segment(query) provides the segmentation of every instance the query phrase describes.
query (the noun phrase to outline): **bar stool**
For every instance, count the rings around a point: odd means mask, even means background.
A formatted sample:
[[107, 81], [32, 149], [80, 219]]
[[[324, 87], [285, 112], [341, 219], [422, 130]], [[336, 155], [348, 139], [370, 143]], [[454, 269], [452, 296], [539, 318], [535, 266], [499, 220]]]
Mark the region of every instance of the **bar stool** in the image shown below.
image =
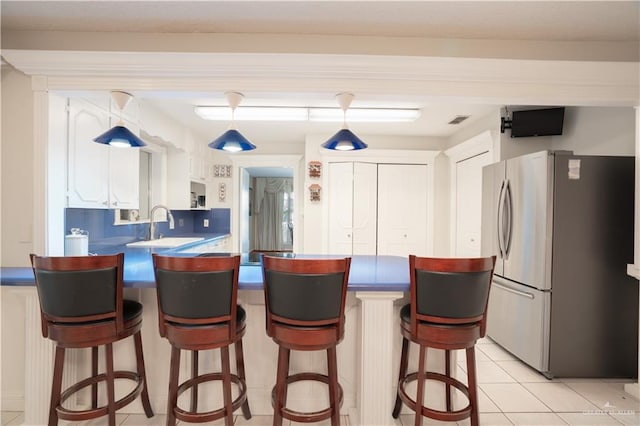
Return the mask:
[[[410, 304], [404, 306], [400, 312], [403, 341], [396, 401], [392, 415], [397, 419], [403, 402], [415, 413], [415, 426], [421, 426], [423, 416], [443, 421], [456, 421], [471, 417], [471, 426], [479, 425], [475, 360], [475, 342], [485, 335], [487, 303], [496, 256], [483, 258], [426, 258], [409, 255], [410, 279]], [[423, 406], [424, 380], [435, 380], [445, 383], [445, 394], [446, 412]], [[465, 349], [466, 353], [468, 387], [451, 376], [450, 350]], [[426, 348], [436, 348], [445, 350], [445, 374], [425, 372]], [[407, 374], [409, 341], [419, 344], [418, 373]], [[451, 386], [462, 392], [469, 399], [469, 404], [462, 409], [452, 410]], [[412, 399], [405, 390], [407, 383], [417, 380], [416, 400]]]
[[[343, 391], [338, 381], [336, 347], [344, 335], [344, 315], [346, 294], [351, 258], [329, 259], [292, 259], [263, 256], [262, 261], [265, 295], [266, 321], [266, 332], [279, 346], [276, 384], [272, 393], [272, 404], [274, 408], [273, 426], [281, 426], [284, 418], [292, 421], [308, 423], [330, 419], [333, 426], [339, 426], [339, 411], [343, 398]], [[328, 385], [330, 406], [326, 409], [310, 413], [295, 411], [286, 407], [288, 385], [295, 382], [308, 380], [321, 382]], [[327, 350], [328, 375], [306, 372], [289, 375], [290, 350], [308, 351]]]
[[[58, 420], [79, 421], [92, 419], [106, 415], [110, 426], [115, 425], [115, 412], [140, 397], [146, 416], [150, 418], [154, 415], [148, 396], [141, 337], [142, 305], [135, 301], [123, 299], [123, 271], [124, 255], [67, 257], [41, 257], [30, 254], [41, 310], [42, 334], [55, 342], [55, 356], [48, 426], [58, 425]], [[62, 392], [62, 384], [65, 353], [66, 348], [91, 348], [91, 376], [74, 384]], [[133, 335], [136, 358], [136, 371], [114, 371], [113, 349], [111, 344]], [[91, 408], [83, 410], [73, 410], [63, 407], [62, 403], [78, 391], [91, 385]], [[133, 390], [119, 400], [115, 400], [114, 379], [129, 379], [136, 384]], [[106, 363], [106, 373], [98, 374], [98, 347], [105, 345]], [[105, 406], [98, 407], [98, 386], [99, 382], [106, 382], [107, 402]]]
[[[187, 422], [206, 422], [224, 418], [227, 426], [233, 425], [233, 412], [241, 406], [244, 417], [248, 420], [251, 416], [247, 395], [242, 339], [245, 333], [246, 312], [237, 302], [238, 280], [240, 256], [171, 257], [152, 254], [156, 280], [160, 335], [168, 340], [171, 345], [170, 379], [167, 412], [167, 425], [176, 425], [176, 419]], [[222, 381], [224, 405], [220, 409], [198, 413], [198, 384], [215, 380]], [[222, 372], [200, 374], [198, 368], [200, 350], [220, 349]], [[190, 350], [192, 355], [191, 378], [179, 384], [179, 375], [181, 350]], [[190, 410], [178, 407], [178, 396], [189, 389], [191, 393]], [[237, 374], [232, 374], [230, 368], [229, 348], [231, 344], [235, 344], [235, 353]], [[232, 401], [231, 383], [239, 387], [239, 395]]]

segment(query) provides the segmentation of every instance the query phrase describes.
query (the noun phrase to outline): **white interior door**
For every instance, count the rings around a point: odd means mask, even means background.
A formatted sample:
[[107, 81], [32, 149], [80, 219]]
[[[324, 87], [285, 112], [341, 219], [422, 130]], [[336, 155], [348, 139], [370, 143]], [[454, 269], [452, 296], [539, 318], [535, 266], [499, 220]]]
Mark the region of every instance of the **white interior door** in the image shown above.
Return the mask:
[[352, 254], [357, 255], [375, 255], [377, 247], [377, 165], [372, 163], [353, 163], [353, 199], [352, 232], [353, 239], [352, 248]]
[[427, 190], [428, 186], [427, 165], [385, 164], [379, 164], [378, 169], [378, 254], [404, 256], [411, 254], [422, 256], [427, 255]]
[[351, 255], [353, 250], [353, 172], [354, 164], [350, 162], [344, 163], [329, 163], [329, 172], [328, 176], [329, 182], [328, 200], [329, 204], [329, 253]]
[[489, 152], [485, 152], [456, 162], [456, 184], [455, 193], [456, 201], [455, 224], [456, 233], [455, 246], [452, 251], [455, 257], [475, 257], [481, 255], [481, 224], [482, 202], [482, 168], [486, 165], [490, 164], [492, 160]]

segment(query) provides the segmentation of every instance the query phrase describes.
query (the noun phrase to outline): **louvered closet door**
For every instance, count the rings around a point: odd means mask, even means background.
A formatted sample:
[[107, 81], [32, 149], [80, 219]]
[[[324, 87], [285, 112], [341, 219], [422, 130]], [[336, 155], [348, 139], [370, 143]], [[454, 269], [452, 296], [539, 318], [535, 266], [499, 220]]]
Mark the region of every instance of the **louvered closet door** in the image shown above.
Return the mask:
[[423, 256], [428, 255], [427, 250], [427, 165], [385, 164], [378, 164], [378, 255], [392, 255], [405, 256], [412, 254]]

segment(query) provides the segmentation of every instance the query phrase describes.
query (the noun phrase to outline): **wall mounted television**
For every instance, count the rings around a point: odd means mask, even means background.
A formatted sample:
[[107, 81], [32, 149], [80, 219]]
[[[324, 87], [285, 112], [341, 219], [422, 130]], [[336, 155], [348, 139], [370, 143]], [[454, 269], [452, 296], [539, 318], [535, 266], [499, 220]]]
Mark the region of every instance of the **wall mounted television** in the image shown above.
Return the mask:
[[564, 111], [565, 107], [559, 107], [555, 108], [512, 111], [511, 128], [511, 138], [523, 137], [561, 135], [563, 131]]

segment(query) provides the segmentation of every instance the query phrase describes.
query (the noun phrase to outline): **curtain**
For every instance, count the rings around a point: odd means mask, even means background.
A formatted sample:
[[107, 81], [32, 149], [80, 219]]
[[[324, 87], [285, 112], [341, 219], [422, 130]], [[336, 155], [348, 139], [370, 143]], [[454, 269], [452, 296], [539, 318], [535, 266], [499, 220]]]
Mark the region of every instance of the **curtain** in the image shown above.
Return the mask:
[[285, 194], [292, 193], [292, 178], [256, 178], [255, 189], [255, 213], [257, 217], [256, 242], [256, 249], [261, 250], [282, 250], [285, 248], [283, 235], [288, 231], [288, 221], [284, 217], [284, 210]]

